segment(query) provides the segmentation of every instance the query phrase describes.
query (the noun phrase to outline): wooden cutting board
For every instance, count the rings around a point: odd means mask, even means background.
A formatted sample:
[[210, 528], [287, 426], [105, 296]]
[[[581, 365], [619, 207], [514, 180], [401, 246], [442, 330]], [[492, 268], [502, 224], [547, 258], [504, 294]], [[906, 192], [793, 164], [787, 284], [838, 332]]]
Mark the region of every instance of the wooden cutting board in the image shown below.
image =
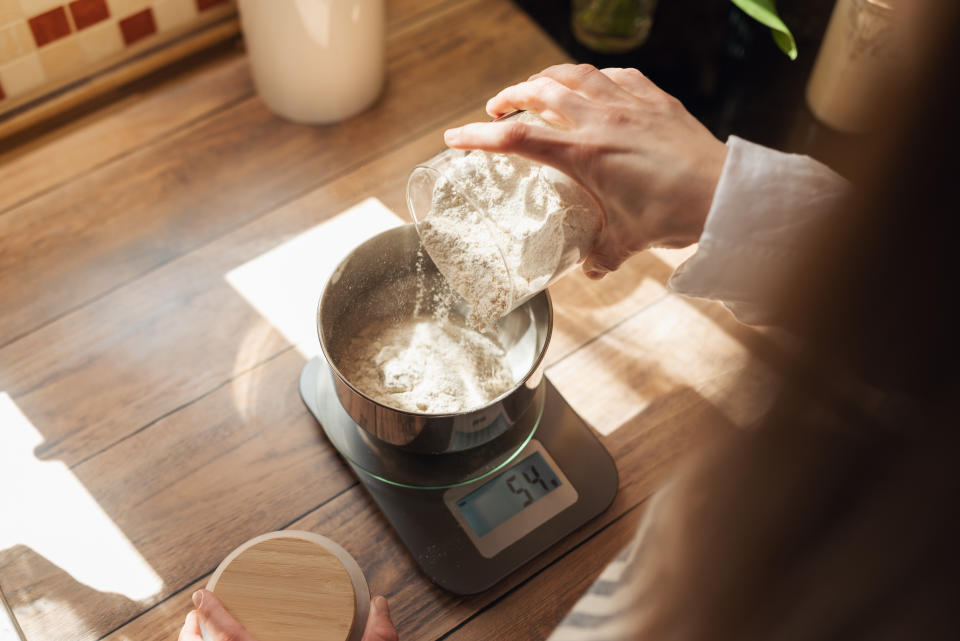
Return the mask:
[[342, 547], [325, 537], [309, 532], [289, 530], [264, 534], [248, 541], [228, 555], [213, 574], [207, 585], [223, 602], [234, 617], [259, 641], [357, 641], [361, 638], [369, 610], [369, 592], [366, 581], [357, 563]]

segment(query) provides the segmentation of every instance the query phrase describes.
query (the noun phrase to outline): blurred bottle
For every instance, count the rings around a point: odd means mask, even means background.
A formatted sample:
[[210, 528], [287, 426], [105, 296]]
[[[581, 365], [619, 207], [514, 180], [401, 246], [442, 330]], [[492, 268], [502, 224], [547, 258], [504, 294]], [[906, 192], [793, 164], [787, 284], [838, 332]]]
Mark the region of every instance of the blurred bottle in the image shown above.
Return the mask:
[[600, 53], [615, 54], [627, 52], [638, 47], [646, 41], [652, 26], [653, 14], [658, 0], [573, 0], [571, 20], [573, 33], [577, 40], [587, 47]]
[[893, 52], [893, 32], [894, 0], [837, 0], [823, 42], [808, 83], [806, 97], [811, 111], [823, 123], [837, 130], [850, 133], [865, 133], [873, 128], [881, 110], [877, 108], [888, 98], [892, 84], [887, 77]]

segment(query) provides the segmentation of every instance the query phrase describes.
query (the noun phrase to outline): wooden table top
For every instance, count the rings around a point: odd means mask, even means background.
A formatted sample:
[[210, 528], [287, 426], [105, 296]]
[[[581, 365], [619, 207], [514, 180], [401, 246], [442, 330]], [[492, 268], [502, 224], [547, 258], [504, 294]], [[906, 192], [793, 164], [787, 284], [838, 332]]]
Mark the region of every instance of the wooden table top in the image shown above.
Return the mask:
[[241, 48], [226, 48], [129, 91], [115, 100], [0, 154], [0, 479], [0, 586], [28, 640], [174, 640], [196, 590], [230, 551], [250, 537], [282, 528], [314, 531], [338, 541], [359, 561], [374, 594], [386, 595], [402, 639], [543, 638], [631, 536], [647, 499], [691, 442], [711, 431], [747, 424], [767, 406], [781, 355], [763, 335], [738, 324], [721, 305], [668, 295], [665, 279], [691, 251], [647, 251], [598, 284], [575, 272], [551, 288], [557, 318], [546, 371], [568, 402], [594, 428], [617, 461], [621, 486], [611, 508], [486, 593], [463, 599], [434, 586], [420, 571], [300, 401], [296, 383], [301, 367], [316, 345], [311, 308], [323, 284], [319, 271], [358, 234], [407, 216], [403, 189], [409, 168], [441, 151], [444, 128], [483, 117], [482, 106], [496, 91], [566, 57], [559, 48], [508, 0], [395, 0], [389, 4], [388, 83], [384, 96], [370, 111], [337, 126], [311, 127], [288, 123], [270, 113], [256, 95]]

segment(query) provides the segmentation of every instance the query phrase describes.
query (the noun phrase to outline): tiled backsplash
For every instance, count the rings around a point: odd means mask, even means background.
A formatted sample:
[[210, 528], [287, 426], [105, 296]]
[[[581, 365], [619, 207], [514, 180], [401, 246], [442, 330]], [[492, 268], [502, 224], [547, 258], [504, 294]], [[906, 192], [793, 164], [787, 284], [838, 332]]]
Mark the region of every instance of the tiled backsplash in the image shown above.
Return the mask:
[[218, 20], [237, 11], [233, 0], [0, 0], [0, 115], [76, 81], [85, 78]]

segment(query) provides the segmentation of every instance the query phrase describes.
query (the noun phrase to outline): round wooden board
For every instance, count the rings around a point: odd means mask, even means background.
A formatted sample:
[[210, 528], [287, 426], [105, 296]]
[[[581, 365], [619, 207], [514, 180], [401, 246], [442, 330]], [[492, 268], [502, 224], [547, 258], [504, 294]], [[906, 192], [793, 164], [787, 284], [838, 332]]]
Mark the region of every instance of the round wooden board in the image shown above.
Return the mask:
[[247, 541], [226, 557], [208, 581], [207, 588], [216, 594], [235, 618], [259, 641], [357, 641], [361, 638], [369, 609], [369, 591], [364, 577], [355, 561], [342, 547], [325, 537], [308, 532], [290, 530], [269, 533]]

